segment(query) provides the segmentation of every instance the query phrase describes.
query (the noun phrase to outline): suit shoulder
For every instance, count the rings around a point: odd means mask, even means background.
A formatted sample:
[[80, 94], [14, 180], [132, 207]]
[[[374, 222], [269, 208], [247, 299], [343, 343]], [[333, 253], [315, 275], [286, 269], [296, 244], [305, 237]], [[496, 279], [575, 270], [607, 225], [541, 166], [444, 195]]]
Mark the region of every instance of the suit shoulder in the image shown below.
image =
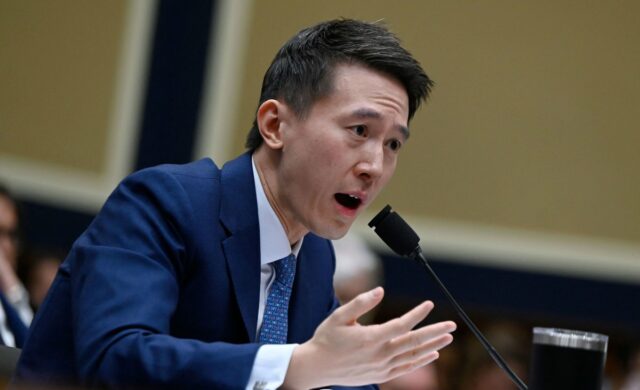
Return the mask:
[[136, 175], [148, 175], [167, 174], [175, 176], [180, 176], [207, 179], [217, 179], [220, 175], [220, 171], [214, 161], [209, 158], [204, 158], [196, 161], [184, 164], [165, 164], [143, 169], [133, 174]]
[[205, 207], [216, 206], [219, 193], [220, 171], [211, 159], [203, 159], [187, 164], [165, 164], [143, 169], [133, 173], [124, 179], [111, 194], [102, 209], [100, 215], [106, 210], [144, 206], [147, 211], [154, 210], [162, 210], [161, 214], [181, 216], [192, 215]]
[[220, 181], [220, 170], [211, 159], [207, 158], [185, 164], [165, 164], [143, 169], [133, 173], [127, 177], [120, 183], [119, 188], [128, 187], [148, 188], [153, 192], [160, 191], [160, 193], [171, 193], [179, 188], [186, 193], [199, 192], [209, 192], [217, 188]]

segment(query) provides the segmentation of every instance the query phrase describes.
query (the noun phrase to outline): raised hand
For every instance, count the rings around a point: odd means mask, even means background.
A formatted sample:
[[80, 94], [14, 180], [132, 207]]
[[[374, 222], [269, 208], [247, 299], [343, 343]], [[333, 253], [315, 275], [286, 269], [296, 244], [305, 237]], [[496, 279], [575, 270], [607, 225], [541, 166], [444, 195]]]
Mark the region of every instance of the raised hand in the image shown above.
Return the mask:
[[453, 337], [450, 333], [456, 329], [456, 324], [450, 320], [411, 330], [430, 313], [434, 306], [432, 302], [426, 301], [400, 317], [389, 321], [383, 324], [362, 326], [356, 320], [380, 303], [385, 293], [380, 287], [361, 294], [348, 303], [339, 308], [319, 326], [311, 340], [295, 348], [283, 386], [290, 389], [311, 388], [334, 385], [354, 386], [385, 382], [436, 360], [439, 356], [438, 351], [452, 342]]

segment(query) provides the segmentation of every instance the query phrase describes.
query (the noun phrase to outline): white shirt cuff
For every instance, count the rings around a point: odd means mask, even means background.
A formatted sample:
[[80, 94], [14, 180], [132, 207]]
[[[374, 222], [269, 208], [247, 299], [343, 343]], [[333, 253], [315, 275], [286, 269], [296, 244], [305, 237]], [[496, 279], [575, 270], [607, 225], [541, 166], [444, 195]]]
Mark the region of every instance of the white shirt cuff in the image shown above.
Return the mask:
[[298, 344], [285, 344], [281, 345], [271, 344], [267, 344], [260, 347], [256, 355], [246, 390], [274, 390], [281, 386], [284, 381], [290, 360], [294, 349]]

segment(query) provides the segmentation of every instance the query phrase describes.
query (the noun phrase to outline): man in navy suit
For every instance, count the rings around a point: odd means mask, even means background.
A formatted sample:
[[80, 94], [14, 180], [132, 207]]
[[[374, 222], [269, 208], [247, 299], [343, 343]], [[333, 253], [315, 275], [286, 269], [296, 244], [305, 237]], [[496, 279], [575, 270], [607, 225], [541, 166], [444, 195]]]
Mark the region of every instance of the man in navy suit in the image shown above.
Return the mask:
[[[381, 302], [384, 290], [376, 288], [338, 308], [331, 284], [335, 263], [330, 239], [342, 238], [358, 215], [376, 196], [393, 175], [399, 151], [409, 135], [408, 123], [432, 84], [420, 66], [383, 26], [350, 20], [334, 20], [302, 30], [282, 47], [265, 75], [260, 102], [247, 144], [249, 151], [218, 169], [209, 158], [189, 164], [154, 167], [131, 175], [115, 190], [89, 228], [74, 244], [31, 328], [17, 371], [17, 380], [125, 387], [132, 386], [237, 389], [311, 388], [333, 386], [357, 386], [386, 381], [437, 359], [439, 349], [451, 342], [455, 324], [449, 321], [412, 330], [434, 306], [427, 301], [399, 318], [381, 325], [359, 326], [357, 319]], [[295, 275], [285, 318], [285, 343], [264, 343], [260, 333], [273, 287], [275, 261], [294, 255]]]

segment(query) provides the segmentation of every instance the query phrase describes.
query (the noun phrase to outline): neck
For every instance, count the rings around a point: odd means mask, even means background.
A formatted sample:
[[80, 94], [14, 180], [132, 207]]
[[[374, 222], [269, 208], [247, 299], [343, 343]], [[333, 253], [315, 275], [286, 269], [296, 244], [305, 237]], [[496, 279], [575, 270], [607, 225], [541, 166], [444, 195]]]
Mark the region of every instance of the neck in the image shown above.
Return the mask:
[[279, 158], [278, 151], [271, 150], [263, 146], [254, 151], [253, 156], [257, 172], [268, 202], [276, 214], [284, 229], [290, 244], [293, 247], [308, 231], [302, 224], [298, 223], [291, 217], [291, 213], [282, 205], [287, 204], [283, 201], [286, 195], [279, 189], [277, 177]]

